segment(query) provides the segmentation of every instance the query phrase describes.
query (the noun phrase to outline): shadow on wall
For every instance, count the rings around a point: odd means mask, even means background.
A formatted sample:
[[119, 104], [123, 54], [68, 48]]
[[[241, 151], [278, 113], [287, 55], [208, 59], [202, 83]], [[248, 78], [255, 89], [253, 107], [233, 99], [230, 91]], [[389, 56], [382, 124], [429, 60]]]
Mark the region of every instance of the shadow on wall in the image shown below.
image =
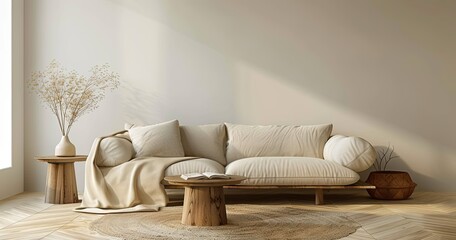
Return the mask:
[[[395, 152], [390, 150], [390, 146], [374, 146], [377, 152], [377, 157], [376, 161], [378, 162], [382, 154], [386, 152], [387, 154], [386, 160], [391, 158], [387, 157], [391, 153], [391, 157], [393, 157], [384, 170], [389, 171], [401, 171], [409, 173], [413, 181], [416, 182], [418, 179], [420, 183], [417, 186], [417, 190], [424, 189], [433, 189], [437, 186], [443, 186], [448, 183], [443, 180], [422, 174], [414, 170], [413, 166], [411, 166], [405, 161]], [[381, 170], [376, 168], [373, 166], [360, 174], [362, 180], [365, 181], [367, 178], [370, 172], [375, 171]], [[442, 172], [441, 173], [446, 176], [450, 173], [451, 169], [444, 166], [441, 168]], [[382, 165], [383, 167], [385, 162], [384, 161]]]
[[456, 128], [452, 127], [456, 119], [456, 112], [452, 110], [456, 100], [455, 66], [456, 62], [456, 31], [453, 27], [456, 23], [456, 18], [452, 17], [456, 7], [456, 2], [441, 2], [437, 5], [427, 1], [416, 2], [412, 5], [406, 2], [358, 1], [354, 4], [334, 1], [290, 1], [285, 4], [279, 1], [256, 0], [248, 1], [222, 1], [200, 0], [186, 5], [179, 1], [153, 1], [143, 0], [133, 1], [111, 0], [160, 23], [225, 55], [272, 72], [293, 85], [319, 95], [327, 99], [389, 124], [406, 130], [437, 144], [452, 148], [456, 147]]
[[163, 104], [161, 104], [157, 95], [150, 90], [145, 90], [134, 86], [130, 83], [126, 81], [122, 81], [120, 88], [120, 91], [122, 99], [122, 111], [124, 115], [124, 120], [128, 123], [143, 125], [160, 122], [162, 119], [157, 117], [162, 115]]

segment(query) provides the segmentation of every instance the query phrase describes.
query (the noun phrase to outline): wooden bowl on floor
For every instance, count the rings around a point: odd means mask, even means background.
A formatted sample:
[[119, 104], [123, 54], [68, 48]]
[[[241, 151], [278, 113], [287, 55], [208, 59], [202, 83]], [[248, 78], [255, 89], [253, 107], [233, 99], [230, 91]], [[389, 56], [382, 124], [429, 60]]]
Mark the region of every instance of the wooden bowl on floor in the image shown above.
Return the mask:
[[395, 171], [375, 171], [371, 172], [366, 182], [376, 186], [376, 189], [368, 189], [367, 191], [371, 197], [375, 199], [388, 200], [404, 200], [409, 198], [412, 194], [417, 184], [413, 182], [410, 176], [407, 172]]

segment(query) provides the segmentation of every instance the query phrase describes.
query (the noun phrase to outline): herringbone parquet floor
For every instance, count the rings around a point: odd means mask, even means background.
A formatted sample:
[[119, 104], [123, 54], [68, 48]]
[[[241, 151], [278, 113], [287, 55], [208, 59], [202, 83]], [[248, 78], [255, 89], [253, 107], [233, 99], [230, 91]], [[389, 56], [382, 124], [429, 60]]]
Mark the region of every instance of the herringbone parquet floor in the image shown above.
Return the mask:
[[[227, 204], [235, 204], [241, 202], [256, 203], [260, 204], [265, 201], [283, 200], [290, 201], [305, 205], [305, 207], [312, 210], [344, 212], [363, 227], [345, 239], [378, 239], [382, 240], [395, 239], [456, 239], [456, 193], [414, 193], [413, 198], [405, 201], [379, 201], [368, 198], [365, 192], [345, 194], [326, 194], [327, 205], [314, 206], [312, 195], [304, 194], [244, 195], [227, 195]], [[100, 215], [75, 213], [71, 210], [79, 204], [52, 205], [44, 203], [43, 193], [23, 193], [13, 197], [0, 201], [0, 239], [114, 239], [110, 237], [104, 236], [89, 230], [88, 225], [93, 221], [101, 217]], [[176, 194], [175, 200], [179, 201], [181, 196]]]

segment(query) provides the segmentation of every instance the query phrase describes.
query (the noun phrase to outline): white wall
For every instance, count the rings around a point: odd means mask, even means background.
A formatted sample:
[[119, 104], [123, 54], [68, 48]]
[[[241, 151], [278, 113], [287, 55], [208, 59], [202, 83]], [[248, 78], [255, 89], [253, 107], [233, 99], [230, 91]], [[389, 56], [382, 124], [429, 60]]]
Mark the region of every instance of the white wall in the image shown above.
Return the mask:
[[[456, 120], [456, 32], [456, 1], [361, 1], [308, 1], [228, 0], [224, 1], [196, 0], [189, 2], [175, 1], [121, 0], [77, 1], [53, 0], [25, 1], [25, 77], [29, 77], [32, 71], [42, 69], [54, 58], [69, 67], [85, 73], [93, 65], [108, 62], [120, 75], [123, 82], [122, 87], [102, 102], [100, 108], [86, 116], [76, 123], [70, 136], [80, 153], [87, 153], [95, 137], [121, 129], [124, 122], [153, 123], [176, 118], [185, 124], [215, 123], [224, 121], [251, 124], [298, 124], [333, 123], [335, 133], [362, 136], [378, 146], [393, 144], [401, 159], [390, 165], [392, 169], [409, 171], [421, 190], [432, 191], [456, 191], [456, 129], [453, 124]], [[25, 97], [25, 174], [26, 190], [39, 191], [44, 189], [46, 165], [32, 160], [34, 155], [51, 154], [60, 137], [56, 121], [50, 112], [42, 107], [36, 96], [27, 93]], [[76, 167], [79, 191], [83, 190], [83, 163], [77, 163]]]
[[13, 0], [12, 11], [13, 15], [12, 20], [12, 76], [13, 79], [12, 84], [12, 124], [12, 164], [11, 168], [4, 169], [0, 170], [0, 199], [2, 199], [24, 191], [24, 132], [23, 128], [24, 124], [24, 93], [23, 80], [24, 68], [23, 64], [24, 52], [23, 46], [24, 42], [23, 36], [24, 32], [24, 2], [21, 0]]

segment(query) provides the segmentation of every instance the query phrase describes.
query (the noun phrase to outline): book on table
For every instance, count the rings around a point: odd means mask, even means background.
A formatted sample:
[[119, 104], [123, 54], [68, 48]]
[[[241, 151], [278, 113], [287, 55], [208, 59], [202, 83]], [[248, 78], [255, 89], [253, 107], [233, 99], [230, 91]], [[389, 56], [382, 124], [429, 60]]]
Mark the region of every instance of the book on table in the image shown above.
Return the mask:
[[230, 179], [230, 176], [227, 175], [222, 173], [209, 172], [205, 172], [203, 173], [194, 173], [182, 174], [181, 177], [182, 179], [187, 180], [194, 180], [201, 179], [199, 180], [216, 179]]

